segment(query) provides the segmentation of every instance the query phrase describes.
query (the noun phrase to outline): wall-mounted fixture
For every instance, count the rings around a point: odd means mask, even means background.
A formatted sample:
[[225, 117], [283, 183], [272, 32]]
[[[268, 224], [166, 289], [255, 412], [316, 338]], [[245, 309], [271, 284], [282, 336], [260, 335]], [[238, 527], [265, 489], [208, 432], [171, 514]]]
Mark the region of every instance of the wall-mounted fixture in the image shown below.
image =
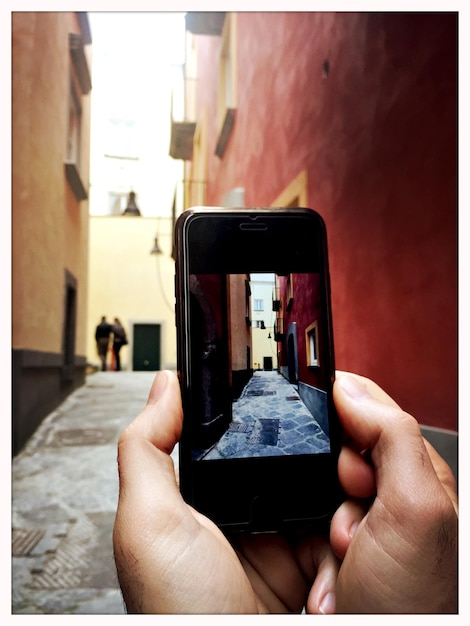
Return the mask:
[[154, 244], [150, 252], [150, 254], [162, 254], [162, 251], [158, 244], [158, 237], [155, 237], [154, 242]]
[[129, 193], [127, 205], [122, 215], [135, 216], [141, 216], [140, 210], [139, 209], [135, 201], [136, 195], [134, 191], [132, 191]]

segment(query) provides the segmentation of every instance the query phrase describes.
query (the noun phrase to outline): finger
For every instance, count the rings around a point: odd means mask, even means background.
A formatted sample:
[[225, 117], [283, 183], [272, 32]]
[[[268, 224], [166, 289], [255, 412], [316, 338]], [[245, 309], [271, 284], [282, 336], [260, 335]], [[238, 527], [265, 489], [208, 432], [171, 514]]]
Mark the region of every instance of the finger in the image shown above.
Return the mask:
[[156, 377], [152, 386], [146, 406], [140, 414], [122, 434], [118, 443], [118, 467], [120, 483], [119, 502], [119, 520], [124, 519], [126, 523], [131, 523], [139, 515], [143, 524], [166, 524], [171, 517], [179, 515], [186, 516], [187, 512], [178, 488], [172, 459], [169, 455], [180, 435], [182, 419], [182, 409], [178, 381], [175, 375], [170, 372], [160, 372]]
[[175, 476], [174, 466], [169, 453], [177, 440], [181, 429], [182, 411], [177, 379], [170, 372], [160, 372], [155, 378], [145, 408], [120, 437], [118, 445], [119, 501], [113, 532], [114, 552], [118, 575], [128, 611], [135, 612], [145, 612], [149, 597], [156, 594], [143, 593], [145, 582], [154, 578], [150, 574], [157, 566], [164, 570], [177, 560], [179, 554], [198, 524], [180, 495]]
[[[157, 374], [152, 385], [146, 405], [138, 416], [122, 434], [118, 443], [118, 462], [121, 490], [125, 490], [128, 484], [132, 485], [141, 498], [147, 489], [151, 500], [159, 486], [169, 487], [173, 490], [177, 486], [173, 464], [169, 456], [180, 436], [182, 425], [182, 412], [181, 399], [178, 380], [174, 373], [167, 371], [162, 371]], [[157, 482], [155, 476], [160, 477]]]
[[359, 453], [355, 450], [347, 446], [343, 446], [340, 453], [338, 461], [338, 473], [341, 484], [345, 492], [350, 496], [356, 498], [367, 498], [373, 496], [376, 492], [376, 483], [374, 469], [366, 459]]
[[332, 519], [330, 526], [330, 540], [331, 546], [334, 552], [339, 559], [343, 560], [349, 547], [351, 541], [360, 523], [366, 514], [368, 507], [364, 501], [352, 500], [346, 500], [336, 511]]
[[[338, 381], [345, 376], [351, 378], [351, 377], [360, 384], [364, 386], [366, 391], [377, 400], [389, 406], [393, 407], [400, 408], [398, 404], [380, 387], [374, 382], [367, 378], [353, 373], [341, 371], [336, 371], [336, 381]], [[343, 431], [343, 439], [345, 444], [352, 448], [355, 448], [359, 451], [361, 451], [361, 447], [347, 431]]]
[[170, 371], [160, 371], [155, 377], [144, 409], [128, 428], [126, 434], [144, 437], [159, 449], [170, 454], [181, 435], [182, 423], [182, 413], [179, 383], [175, 374]]
[[350, 372], [340, 371], [336, 371], [336, 381], [338, 381], [344, 377], [352, 378], [365, 388], [368, 393], [377, 400], [385, 404], [393, 407], [400, 408], [397, 402], [392, 398], [377, 384], [368, 378]]
[[181, 432], [182, 411], [179, 387], [176, 376], [167, 371], [158, 374], [152, 387], [146, 407], [121, 436], [118, 446], [118, 459], [120, 479], [119, 501], [113, 532], [114, 555], [120, 584], [128, 611], [146, 613], [192, 613], [232, 612], [235, 605], [243, 612], [254, 612], [257, 606], [246, 577], [236, 556], [220, 530], [185, 503], [178, 489], [172, 460], [169, 454]]
[[298, 549], [299, 559], [302, 569], [307, 579], [313, 581], [307, 600], [306, 607], [306, 612], [310, 614], [331, 614], [335, 613], [336, 603], [336, 582], [338, 575], [340, 565], [339, 561], [333, 553], [326, 537], [318, 535], [305, 539]]
[[[361, 448], [369, 451], [376, 474], [377, 494], [370, 508], [358, 526], [348, 546], [337, 582], [337, 611], [355, 612], [360, 606], [364, 612], [381, 612], [388, 610], [390, 599], [400, 597], [400, 607], [404, 612], [412, 606], [414, 612], [432, 611], [431, 604], [436, 598], [439, 611], [455, 610], [455, 597], [457, 518], [456, 511], [436, 471], [416, 420], [390, 401], [373, 386], [352, 375], [340, 375], [334, 386], [334, 400], [342, 426]], [[333, 527], [332, 546], [340, 555], [349, 542], [341, 534], [349, 524], [337, 518]], [[414, 585], [421, 577], [427, 572], [427, 584]], [[371, 593], [370, 580], [374, 581], [375, 592]]]
[[370, 450], [371, 459], [376, 471], [377, 493], [387, 502], [390, 512], [399, 516], [410, 514], [411, 507], [415, 512], [418, 506], [426, 507], [433, 501], [436, 488], [442, 489], [427, 451], [417, 421], [405, 412], [374, 384], [360, 377], [342, 373], [334, 384], [334, 399], [340, 420], [345, 430], [358, 444], [360, 448]]

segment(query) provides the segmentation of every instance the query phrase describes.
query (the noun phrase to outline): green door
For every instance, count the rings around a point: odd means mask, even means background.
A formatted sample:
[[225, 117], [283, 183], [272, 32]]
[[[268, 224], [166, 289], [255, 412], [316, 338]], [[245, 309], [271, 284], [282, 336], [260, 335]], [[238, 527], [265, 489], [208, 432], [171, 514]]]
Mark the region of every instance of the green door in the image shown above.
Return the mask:
[[160, 324], [135, 324], [133, 328], [133, 371], [155, 371], [160, 369], [161, 329]]

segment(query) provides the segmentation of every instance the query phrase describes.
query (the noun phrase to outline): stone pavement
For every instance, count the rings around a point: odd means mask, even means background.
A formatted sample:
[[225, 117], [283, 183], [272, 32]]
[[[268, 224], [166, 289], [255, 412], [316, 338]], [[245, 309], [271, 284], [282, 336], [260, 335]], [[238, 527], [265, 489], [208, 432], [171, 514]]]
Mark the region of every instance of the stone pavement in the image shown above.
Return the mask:
[[117, 442], [121, 432], [143, 408], [155, 373], [151, 372], [98, 372], [87, 377], [86, 385], [77, 390], [59, 407], [44, 420], [25, 448], [12, 461], [12, 614], [125, 614], [115, 570], [112, 547], [112, 530], [118, 497], [118, 481], [116, 459]]
[[221, 438], [210, 450], [200, 453], [199, 458], [210, 459], [237, 458], [302, 454], [314, 454], [330, 451], [329, 439], [301, 399], [297, 390], [297, 386], [290, 383], [277, 371], [256, 371], [244, 389], [239, 399], [233, 403], [233, 420]]

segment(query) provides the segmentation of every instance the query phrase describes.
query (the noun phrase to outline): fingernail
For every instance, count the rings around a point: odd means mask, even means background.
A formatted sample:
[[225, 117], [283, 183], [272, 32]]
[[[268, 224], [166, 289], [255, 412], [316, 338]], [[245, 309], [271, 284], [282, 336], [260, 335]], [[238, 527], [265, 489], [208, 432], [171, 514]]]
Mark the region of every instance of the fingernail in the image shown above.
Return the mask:
[[345, 375], [338, 379], [338, 383], [342, 390], [353, 399], [369, 398], [370, 395], [366, 387], [360, 382], [352, 376]]
[[336, 600], [335, 593], [329, 591], [324, 597], [320, 603], [319, 610], [321, 614], [334, 614], [335, 612]]
[[348, 534], [350, 539], [351, 538], [352, 538], [356, 532], [359, 524], [356, 520], [351, 526]]
[[166, 387], [168, 380], [165, 370], [157, 373], [155, 377], [149, 394], [147, 403], [152, 404], [156, 403], [161, 397]]

